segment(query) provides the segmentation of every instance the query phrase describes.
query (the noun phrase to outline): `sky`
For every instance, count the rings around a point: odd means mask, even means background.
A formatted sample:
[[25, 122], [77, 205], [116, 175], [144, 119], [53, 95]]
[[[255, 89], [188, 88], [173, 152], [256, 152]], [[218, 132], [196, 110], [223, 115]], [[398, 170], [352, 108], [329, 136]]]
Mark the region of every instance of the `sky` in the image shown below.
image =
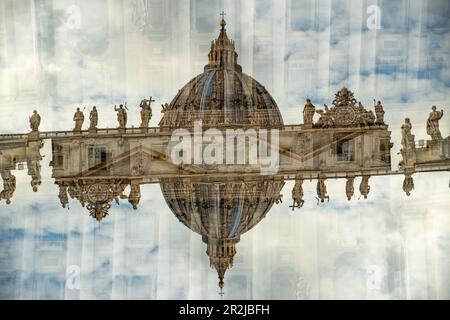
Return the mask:
[[[41, 130], [72, 130], [75, 107], [99, 108], [99, 127], [117, 127], [113, 105], [128, 102], [130, 125], [139, 125], [139, 100], [152, 96], [155, 101], [150, 125], [156, 126], [160, 120], [159, 105], [170, 101], [184, 84], [204, 70], [211, 40], [218, 36], [220, 12], [225, 10], [228, 36], [236, 41], [236, 48], [243, 70], [264, 85], [276, 101], [286, 124], [299, 124], [305, 99], [309, 97], [316, 106], [330, 105], [336, 91], [346, 85], [367, 108], [372, 108], [373, 99], [382, 100], [394, 144], [391, 154], [393, 170], [397, 168], [401, 125], [405, 117], [411, 118], [416, 139], [427, 139], [425, 123], [432, 104], [445, 111], [440, 126], [443, 137], [450, 133], [449, 108], [450, 82], [450, 2], [439, 0], [358, 1], [354, 0], [324, 1], [219, 0], [163, 1], [22, 1], [0, 0], [0, 133], [28, 132], [28, 116], [36, 108], [42, 116]], [[292, 212], [287, 201], [273, 207], [265, 219], [240, 239], [234, 267], [227, 272], [224, 298], [293, 299], [409, 299], [450, 299], [450, 256], [449, 173], [414, 174], [415, 188], [410, 198], [403, 195], [401, 176], [371, 178], [371, 191], [368, 199], [347, 201], [345, 197], [345, 181], [333, 180], [327, 184], [331, 198], [330, 203], [316, 204], [314, 182], [305, 182], [305, 207]], [[218, 299], [217, 276], [209, 264], [201, 238], [179, 223], [165, 203], [158, 185], [147, 185], [140, 190], [143, 196], [138, 210], [133, 211], [127, 203], [112, 207], [107, 218], [99, 224], [73, 199], [69, 210], [61, 208], [57, 197], [58, 191], [51, 178], [51, 145], [47, 140], [43, 150], [43, 183], [38, 193], [32, 192], [26, 171], [16, 171], [17, 189], [11, 205], [0, 202], [0, 299]], [[292, 182], [283, 187], [284, 199], [290, 199]]]

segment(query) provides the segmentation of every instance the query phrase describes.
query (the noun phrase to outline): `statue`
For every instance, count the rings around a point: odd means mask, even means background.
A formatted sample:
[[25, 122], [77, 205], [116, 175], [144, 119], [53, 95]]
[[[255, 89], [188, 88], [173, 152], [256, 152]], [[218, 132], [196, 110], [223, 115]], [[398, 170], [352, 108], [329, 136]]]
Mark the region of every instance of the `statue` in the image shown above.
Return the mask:
[[27, 163], [28, 171], [28, 175], [30, 175], [32, 179], [31, 181], [31, 185], [34, 193], [38, 191], [38, 186], [41, 185], [41, 172], [40, 174], [41, 168], [40, 161], [38, 160], [28, 160]]
[[97, 106], [93, 106], [93, 109], [91, 110], [89, 120], [90, 118], [90, 123], [89, 130], [94, 131], [97, 129], [98, 121], [98, 113], [96, 107]]
[[401, 143], [404, 149], [412, 148], [414, 144], [414, 138], [411, 133], [412, 125], [409, 118], [405, 118], [405, 122], [401, 127], [402, 132], [402, 136]]
[[375, 108], [376, 119], [375, 124], [382, 125], [384, 124], [384, 114], [385, 114], [382, 104], [381, 106], [381, 101], [377, 101], [377, 105], [376, 103]]
[[432, 111], [429, 116], [427, 120], [426, 129], [427, 127], [427, 134], [431, 136], [432, 140], [442, 140], [442, 137], [439, 128], [439, 121], [443, 116], [443, 110], [439, 111], [436, 110], [436, 106], [432, 106]]
[[84, 120], [84, 115], [80, 108], [77, 108], [73, 118], [74, 123], [75, 121], [75, 126], [73, 130], [74, 131], [81, 131]]
[[16, 188], [16, 180], [15, 176], [11, 174], [10, 170], [5, 170], [1, 172], [1, 176], [3, 181], [3, 189], [0, 193], [0, 202], [2, 199], [6, 200], [6, 204], [10, 204], [11, 203], [11, 199], [13, 195]]
[[303, 111], [303, 123], [307, 125], [312, 125], [313, 123], [313, 118], [315, 111], [315, 106], [312, 104], [310, 99], [307, 99]]
[[140, 185], [138, 184], [130, 184], [130, 193], [128, 197], [128, 200], [130, 204], [131, 204], [134, 210], [136, 210], [141, 198]]
[[359, 189], [361, 194], [364, 198], [365, 199], [367, 199], [368, 194], [370, 190], [369, 180], [370, 176], [363, 176], [362, 179]]
[[34, 110], [32, 115], [29, 119], [30, 124], [30, 128], [31, 128], [33, 132], [37, 132], [39, 128], [41, 119], [40, 115], [38, 114], [36, 110]]
[[324, 201], [326, 198], [328, 202], [329, 200], [329, 196], [327, 195], [327, 191], [325, 183], [325, 179], [321, 178], [319, 178], [317, 184], [317, 189], [318, 201], [318, 203], [320, 198], [320, 202], [324, 202]]
[[346, 195], [348, 200], [350, 201], [352, 196], [354, 195], [354, 177], [347, 177], [346, 186]]
[[170, 113], [170, 109], [168, 103], [164, 103], [166, 104], [161, 104], [162, 109], [161, 110], [161, 114], [162, 112], [163, 116], [159, 124], [161, 126], [167, 126], [171, 124], [171, 122], [169, 118]]
[[67, 207], [66, 206], [69, 202], [67, 191], [67, 186], [64, 186], [61, 182], [59, 185], [59, 192], [58, 197], [63, 208]]
[[334, 126], [334, 121], [332, 116], [330, 112], [322, 110], [318, 109], [320, 110], [316, 110], [316, 114], [317, 113], [321, 116], [315, 125], [315, 127], [324, 128], [329, 128]]
[[410, 196], [411, 192], [414, 188], [414, 184], [413, 179], [411, 175], [412, 174], [406, 174], [403, 183], [403, 187], [402, 187], [404, 192], [405, 192], [407, 196]]
[[127, 120], [127, 113], [123, 105], [121, 103], [118, 109], [115, 105], [114, 108], [114, 109], [117, 113], [117, 119], [119, 124], [119, 128], [121, 129], [125, 129], [126, 128]]
[[304, 195], [302, 186], [303, 182], [303, 179], [299, 178], [297, 179], [296, 179], [294, 187], [292, 191], [292, 195], [293, 201], [292, 209], [293, 211], [295, 206], [296, 207], [300, 208], [303, 206], [304, 202], [303, 197]]
[[141, 101], [140, 106], [141, 110], [140, 115], [141, 113], [141, 123], [140, 128], [148, 128], [149, 122], [152, 116], [151, 102], [153, 102], [152, 97], [150, 97], [150, 100], [145, 99]]

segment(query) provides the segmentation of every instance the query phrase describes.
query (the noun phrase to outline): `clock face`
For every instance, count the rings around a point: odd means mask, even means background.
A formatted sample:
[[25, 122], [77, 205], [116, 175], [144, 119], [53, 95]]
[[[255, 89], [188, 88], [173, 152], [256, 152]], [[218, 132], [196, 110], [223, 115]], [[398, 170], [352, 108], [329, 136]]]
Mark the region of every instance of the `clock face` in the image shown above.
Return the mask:
[[355, 119], [355, 113], [354, 109], [348, 106], [345, 106], [337, 108], [335, 117], [336, 121], [339, 125], [349, 125], [353, 123]]
[[91, 186], [90, 186], [88, 191], [88, 195], [89, 199], [93, 202], [103, 202], [108, 200], [109, 189], [107, 185], [101, 184], [95, 184]]

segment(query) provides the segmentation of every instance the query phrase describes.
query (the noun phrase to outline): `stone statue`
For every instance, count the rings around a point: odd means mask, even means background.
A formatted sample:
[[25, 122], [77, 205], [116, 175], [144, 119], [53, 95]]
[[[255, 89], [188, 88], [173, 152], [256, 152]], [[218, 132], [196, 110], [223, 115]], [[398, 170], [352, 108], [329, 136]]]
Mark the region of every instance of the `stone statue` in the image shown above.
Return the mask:
[[307, 125], [312, 125], [313, 123], [313, 118], [315, 111], [315, 106], [312, 104], [310, 99], [307, 99], [303, 111], [303, 123]]
[[131, 204], [134, 210], [136, 210], [141, 198], [140, 185], [138, 184], [130, 184], [130, 193], [128, 197], [128, 200], [130, 204]]
[[406, 174], [403, 183], [403, 191], [407, 194], [405, 195], [410, 196], [411, 192], [414, 188], [414, 184], [413, 179], [411, 175], [412, 174]]
[[126, 128], [127, 120], [127, 113], [122, 103], [119, 107], [118, 109], [115, 105], [114, 108], [114, 109], [117, 113], [117, 119], [119, 124], [119, 128], [121, 129], [125, 129]]
[[364, 198], [365, 199], [367, 199], [368, 194], [370, 190], [369, 180], [370, 176], [363, 176], [361, 182], [359, 189], [361, 194]]
[[162, 112], [163, 116], [159, 124], [161, 126], [167, 126], [171, 124], [171, 122], [169, 118], [170, 111], [169, 108], [169, 104], [167, 103], [163, 104], [161, 104], [162, 109], [161, 110], [161, 114]]
[[317, 188], [318, 202], [320, 198], [320, 202], [324, 202], [324, 201], [326, 198], [328, 202], [329, 200], [329, 196], [327, 195], [327, 191], [325, 183], [325, 179], [321, 178], [319, 178], [317, 184]]
[[369, 110], [366, 114], [366, 116], [367, 120], [366, 120], [369, 125], [371, 125], [375, 124], [376, 118], [372, 110]]
[[385, 114], [382, 104], [381, 106], [381, 101], [377, 101], [377, 105], [376, 103], [375, 108], [376, 119], [375, 124], [382, 125], [384, 124], [384, 114]]
[[59, 184], [59, 192], [58, 197], [63, 208], [65, 208], [67, 204], [68, 206], [69, 201], [67, 191], [67, 186], [65, 186], [61, 184]]
[[293, 204], [292, 209], [293, 211], [295, 206], [296, 207], [300, 208], [303, 206], [304, 202], [303, 198], [304, 194], [302, 186], [303, 182], [303, 179], [296, 179], [294, 187], [292, 191]]
[[90, 123], [89, 130], [95, 130], [97, 129], [98, 121], [98, 112], [95, 105], [94, 107], [93, 105], [93, 109], [91, 110], [89, 120], [90, 118]]
[[412, 125], [409, 118], [405, 118], [405, 123], [401, 126], [402, 134], [402, 138], [401, 143], [405, 150], [414, 146], [414, 138], [412, 134], [411, 133]]
[[40, 161], [38, 160], [28, 160], [27, 163], [28, 171], [28, 175], [30, 175], [32, 179], [31, 181], [31, 185], [34, 192], [38, 192], [38, 186], [41, 185], [41, 168]]
[[349, 202], [354, 194], [354, 177], [347, 177], [346, 186], [346, 195]]
[[443, 110], [439, 111], [436, 110], [436, 106], [432, 106], [432, 111], [429, 116], [426, 127], [427, 129], [427, 134], [431, 136], [432, 140], [442, 140], [442, 137], [439, 128], [439, 121], [443, 116]]
[[5, 170], [1, 172], [1, 176], [3, 181], [3, 189], [0, 193], [0, 202], [2, 199], [6, 200], [6, 203], [9, 204], [11, 203], [11, 199], [13, 195], [16, 188], [16, 180], [15, 176], [11, 174], [10, 170]]
[[151, 119], [152, 115], [151, 102], [154, 101], [150, 96], [150, 100], [145, 99], [141, 101], [140, 106], [141, 110], [140, 115], [141, 113], [141, 123], [140, 128], [148, 128], [149, 124], [149, 122]]
[[81, 131], [84, 120], [84, 115], [80, 108], [77, 108], [73, 118], [74, 123], [75, 121], [75, 126], [73, 130], [74, 131]]
[[30, 128], [31, 128], [33, 132], [37, 132], [39, 128], [41, 119], [40, 115], [38, 114], [36, 110], [34, 110], [32, 115], [29, 119], [30, 124]]

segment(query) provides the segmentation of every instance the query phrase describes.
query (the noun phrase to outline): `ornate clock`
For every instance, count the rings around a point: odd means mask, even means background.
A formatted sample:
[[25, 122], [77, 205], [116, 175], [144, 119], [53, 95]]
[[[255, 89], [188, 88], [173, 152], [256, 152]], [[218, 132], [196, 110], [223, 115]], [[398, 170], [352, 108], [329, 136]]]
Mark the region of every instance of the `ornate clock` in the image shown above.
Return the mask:
[[356, 117], [355, 111], [352, 107], [348, 106], [341, 106], [343, 107], [338, 107], [336, 111], [335, 118], [336, 123], [339, 125], [347, 126], [351, 124], [355, 121], [355, 117]]
[[91, 185], [88, 190], [87, 195], [90, 201], [94, 203], [99, 202], [104, 202], [108, 200], [109, 191], [109, 187], [107, 185], [99, 183], [98, 183]]

